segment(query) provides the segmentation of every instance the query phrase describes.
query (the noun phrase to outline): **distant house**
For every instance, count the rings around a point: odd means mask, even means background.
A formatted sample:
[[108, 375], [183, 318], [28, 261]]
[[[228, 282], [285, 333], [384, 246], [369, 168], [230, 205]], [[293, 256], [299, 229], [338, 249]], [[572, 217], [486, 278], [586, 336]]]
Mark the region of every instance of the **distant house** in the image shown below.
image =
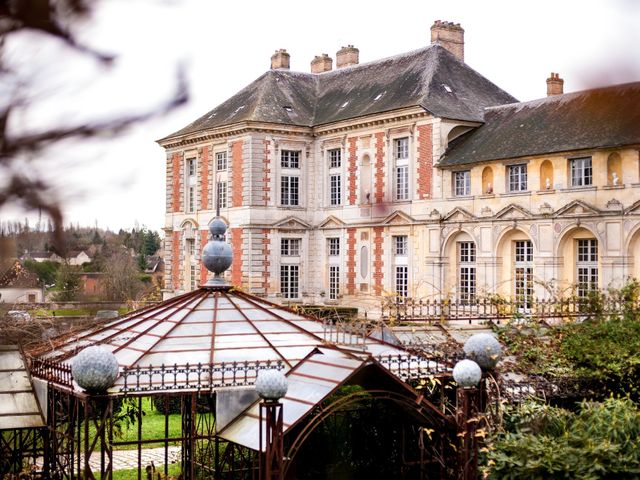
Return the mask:
[[37, 275], [25, 269], [20, 260], [15, 260], [12, 266], [0, 276], [0, 303], [38, 303], [44, 301], [44, 294], [43, 287], [39, 281]]
[[150, 255], [146, 257], [146, 267], [144, 273], [149, 274], [162, 274], [164, 271], [164, 263], [162, 257], [158, 255]]
[[21, 258], [21, 260], [32, 260], [37, 262], [52, 261], [56, 261], [51, 259], [53, 255], [56, 255], [51, 252], [41, 251], [34, 251], [32, 252], [26, 252]]
[[105, 287], [104, 282], [105, 274], [102, 272], [86, 272], [78, 274], [81, 281], [82, 289], [83, 296], [90, 297], [103, 296], [105, 292]]
[[[89, 263], [92, 259], [87, 255], [85, 251], [69, 251], [66, 255], [66, 260], [69, 265], [80, 266], [85, 263]], [[65, 263], [65, 258], [59, 255], [54, 253], [49, 260], [60, 263]]]

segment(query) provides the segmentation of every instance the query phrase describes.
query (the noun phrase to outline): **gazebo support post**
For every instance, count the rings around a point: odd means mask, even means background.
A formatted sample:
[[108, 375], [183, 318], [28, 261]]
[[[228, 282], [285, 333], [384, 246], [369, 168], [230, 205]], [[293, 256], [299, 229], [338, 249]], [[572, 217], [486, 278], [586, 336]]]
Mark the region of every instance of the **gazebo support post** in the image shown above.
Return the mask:
[[[90, 480], [96, 478], [91, 466], [91, 455], [95, 452], [100, 452], [100, 464], [99, 471], [101, 480], [111, 480], [112, 476], [112, 451], [113, 429], [112, 419], [113, 409], [113, 399], [107, 396], [89, 396], [81, 402], [83, 414], [83, 440], [82, 459], [83, 473], [82, 478]], [[95, 434], [92, 440], [90, 436], [92, 423], [93, 424]]]
[[462, 480], [476, 480], [478, 477], [478, 444], [476, 436], [478, 421], [479, 406], [481, 402], [481, 390], [475, 387], [459, 388], [457, 390], [456, 420], [458, 427], [458, 436], [460, 440], [459, 455], [459, 478]]
[[182, 409], [182, 434], [183, 438], [182, 457], [182, 471], [184, 480], [192, 480], [194, 477], [194, 463], [195, 441], [195, 437], [196, 397], [196, 393], [191, 393], [183, 396]]
[[276, 400], [265, 400], [260, 403], [259, 440], [260, 463], [259, 470], [259, 476], [260, 480], [283, 480], [283, 475], [284, 471], [283, 466], [284, 453], [283, 432], [283, 413], [282, 404]]

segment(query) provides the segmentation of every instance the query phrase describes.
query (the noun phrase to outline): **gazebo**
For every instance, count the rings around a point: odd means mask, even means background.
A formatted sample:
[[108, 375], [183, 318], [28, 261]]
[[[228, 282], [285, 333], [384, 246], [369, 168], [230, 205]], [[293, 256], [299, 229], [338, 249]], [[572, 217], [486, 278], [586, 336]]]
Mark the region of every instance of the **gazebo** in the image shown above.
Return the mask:
[[[316, 436], [339, 417], [339, 433], [356, 454], [373, 441], [389, 442], [386, 457], [374, 459], [382, 465], [392, 457], [395, 464], [387, 469], [397, 478], [445, 478], [455, 462], [455, 452], [450, 447], [456, 436], [456, 420], [409, 383], [441, 373], [449, 380], [451, 366], [411, 354], [383, 333], [353, 328], [349, 331], [256, 297], [226, 284], [220, 275], [231, 265], [231, 249], [223, 241], [226, 225], [218, 218], [210, 226], [212, 238], [203, 251], [203, 263], [216, 276], [196, 290], [66, 338], [55, 339], [47, 347], [31, 353], [31, 369], [34, 385], [44, 391], [48, 445], [40, 462], [44, 478], [113, 478], [115, 450], [132, 449], [139, 478], [248, 478], [318, 478], [304, 472], [314, 462], [330, 465], [332, 460], [317, 457], [330, 446]], [[254, 385], [259, 376], [275, 370], [284, 375], [286, 393], [275, 399], [261, 398]], [[147, 447], [163, 448], [161, 472], [144, 460]], [[150, 405], [164, 416], [151, 435], [145, 426]], [[171, 455], [177, 445], [179, 451], [178, 472], [171, 472]], [[118, 435], [124, 425], [133, 425], [134, 438]], [[366, 410], [382, 405], [384, 414], [361, 414]]]

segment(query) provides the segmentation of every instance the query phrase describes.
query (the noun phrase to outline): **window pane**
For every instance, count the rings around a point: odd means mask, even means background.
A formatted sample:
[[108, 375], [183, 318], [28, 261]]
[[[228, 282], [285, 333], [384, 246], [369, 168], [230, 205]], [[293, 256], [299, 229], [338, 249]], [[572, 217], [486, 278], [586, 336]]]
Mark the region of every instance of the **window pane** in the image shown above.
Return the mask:
[[396, 195], [396, 200], [408, 200], [409, 196], [409, 167], [406, 165], [396, 167], [396, 183], [395, 187]]
[[337, 299], [339, 294], [339, 284], [340, 280], [339, 275], [339, 266], [335, 265], [331, 265], [329, 271], [329, 299]]
[[509, 191], [527, 191], [527, 164], [523, 165], [513, 165], [508, 167], [509, 187]]
[[339, 256], [340, 254], [340, 239], [338, 238], [329, 238], [328, 241], [329, 251], [329, 255], [332, 256]]
[[408, 237], [403, 235], [403, 236], [393, 236], [394, 242], [394, 254], [397, 256], [404, 256], [408, 255]]
[[300, 156], [300, 151], [282, 150], [281, 153], [281, 168], [300, 168], [299, 158]]
[[228, 165], [227, 162], [227, 152], [220, 152], [216, 154], [216, 168], [218, 171], [222, 171], [227, 170]]
[[408, 266], [395, 266], [395, 290], [399, 297], [408, 297]]
[[298, 298], [299, 284], [299, 265], [281, 265], [280, 278], [280, 283], [281, 293], [284, 298]]
[[281, 204], [287, 206], [295, 206], [299, 205], [299, 177], [295, 176], [281, 176]]
[[329, 167], [332, 168], [337, 168], [341, 167], [341, 150], [339, 149], [333, 149], [329, 150]]
[[396, 159], [407, 159], [409, 155], [408, 154], [408, 147], [409, 141], [408, 136], [404, 138], [396, 139], [394, 141], [394, 153]]
[[330, 205], [341, 205], [341, 175], [330, 175]]
[[470, 195], [470, 171], [462, 171], [460, 172], [454, 172], [454, 194], [457, 196], [466, 196]]

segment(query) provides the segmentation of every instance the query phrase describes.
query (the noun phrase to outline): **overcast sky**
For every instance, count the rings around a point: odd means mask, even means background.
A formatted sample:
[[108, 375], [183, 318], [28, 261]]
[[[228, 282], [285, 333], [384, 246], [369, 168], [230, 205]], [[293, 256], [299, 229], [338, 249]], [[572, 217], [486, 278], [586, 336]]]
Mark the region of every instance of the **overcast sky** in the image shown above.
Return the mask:
[[[361, 63], [420, 48], [430, 43], [430, 27], [435, 19], [459, 22], [465, 30], [465, 59], [468, 65], [523, 102], [546, 96], [545, 80], [553, 70], [565, 79], [565, 93], [596, 86], [640, 80], [640, 0], [516, 1], [478, 0], [366, 1], [305, 1], [112, 0], [101, 2], [91, 21], [81, 29], [81, 39], [95, 48], [119, 56], [114, 67], [105, 69], [90, 59], [48, 40], [46, 45], [34, 34], [22, 34], [9, 42], [11, 64], [32, 83], [28, 96], [37, 100], [31, 108], [11, 120], [14, 130], [36, 130], [52, 124], [70, 124], [151, 110], [173, 93], [176, 70], [182, 65], [189, 83], [190, 101], [186, 106], [164, 117], [139, 126], [119, 138], [98, 142], [59, 145], [44, 157], [30, 160], [58, 186], [58, 196], [64, 203], [67, 222], [113, 228], [130, 228], [135, 222], [158, 230], [164, 225], [165, 193], [165, 152], [154, 141], [186, 125], [219, 104], [268, 70], [274, 49], [285, 48], [291, 55], [291, 70], [308, 72], [312, 56], [327, 52], [333, 59], [340, 46], [351, 44], [359, 48]], [[0, 211], [0, 220], [24, 214], [6, 209]]]

